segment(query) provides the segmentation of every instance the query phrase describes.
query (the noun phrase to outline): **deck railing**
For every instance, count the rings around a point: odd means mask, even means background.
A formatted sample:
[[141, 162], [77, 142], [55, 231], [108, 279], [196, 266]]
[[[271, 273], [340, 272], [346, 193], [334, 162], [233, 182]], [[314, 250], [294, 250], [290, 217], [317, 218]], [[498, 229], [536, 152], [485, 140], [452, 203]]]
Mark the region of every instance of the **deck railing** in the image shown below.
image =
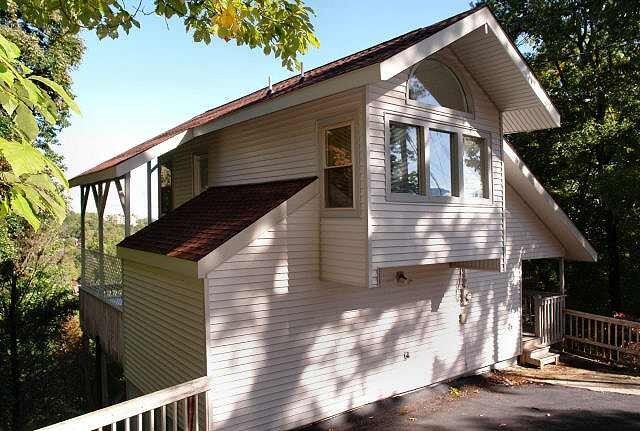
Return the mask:
[[523, 329], [532, 331], [537, 338], [539, 336], [541, 345], [549, 345], [557, 343], [563, 340], [564, 328], [563, 312], [565, 305], [565, 295], [536, 291], [525, 291], [523, 297]]
[[200, 411], [206, 407], [206, 396], [211, 389], [210, 378], [202, 377], [197, 379], [130, 400], [55, 424], [42, 428], [37, 431], [89, 431], [93, 430], [106, 431], [131, 431], [154, 430], [165, 431], [170, 430], [197, 431], [206, 430], [206, 411]]
[[566, 327], [565, 340], [565, 350], [568, 352], [624, 366], [640, 368], [640, 323], [613, 318], [567, 309], [565, 313], [565, 323]]
[[82, 264], [82, 274], [80, 282], [83, 287], [92, 289], [96, 292], [102, 295], [107, 299], [121, 296], [123, 280], [122, 262], [118, 257], [85, 248], [82, 252], [83, 261]]

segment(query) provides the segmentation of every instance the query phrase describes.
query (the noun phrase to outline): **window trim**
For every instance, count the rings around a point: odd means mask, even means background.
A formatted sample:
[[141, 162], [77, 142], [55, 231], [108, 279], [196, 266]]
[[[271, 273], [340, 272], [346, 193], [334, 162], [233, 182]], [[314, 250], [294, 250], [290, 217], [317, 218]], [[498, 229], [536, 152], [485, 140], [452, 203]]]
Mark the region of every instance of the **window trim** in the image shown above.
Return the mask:
[[[359, 134], [357, 118], [355, 113], [349, 113], [316, 121], [318, 151], [320, 152], [319, 165], [320, 193], [322, 216], [329, 217], [359, 217], [360, 213], [359, 206], [360, 199], [359, 180], [359, 146], [357, 141]], [[351, 146], [352, 188], [353, 192], [352, 207], [338, 208], [330, 208], [326, 207], [325, 185], [325, 170], [331, 168], [327, 166], [326, 137], [326, 131], [350, 125], [351, 133]]]
[[[158, 179], [157, 183], [158, 209], [158, 217], [162, 217], [175, 208], [175, 181], [174, 176], [172, 159], [168, 158], [158, 158], [157, 169], [156, 168]], [[170, 194], [170, 207], [167, 212], [162, 212], [162, 202], [161, 197], [162, 187], [160, 178], [161, 170], [163, 166], [169, 169], [171, 173]]]
[[[444, 114], [454, 117], [466, 119], [475, 119], [475, 112], [473, 100], [471, 93], [462, 77], [450, 66], [445, 62], [439, 59], [428, 57], [415, 64], [410, 68], [405, 87], [405, 103], [413, 107], [427, 111]], [[446, 68], [452, 73], [459, 85], [465, 99], [468, 111], [461, 111], [442, 106], [426, 104], [410, 98], [408, 81], [415, 71], [424, 61], [434, 61]]]
[[200, 168], [199, 164], [202, 159], [207, 159], [207, 172], [208, 170], [208, 153], [192, 153], [192, 196], [194, 197], [198, 195], [202, 192], [200, 181]]
[[[384, 113], [385, 131], [385, 185], [387, 202], [435, 204], [453, 204], [490, 206], [494, 204], [493, 195], [491, 133], [471, 127], [458, 126], [440, 122], [429, 118], [419, 118], [394, 114]], [[419, 153], [423, 154], [421, 161], [418, 165], [420, 178], [424, 184], [419, 187], [425, 193], [418, 195], [406, 193], [391, 192], [390, 138], [391, 139], [390, 127], [392, 123], [415, 126], [419, 128], [420, 144]], [[456, 141], [457, 168], [456, 172], [452, 172], [452, 180], [457, 181], [458, 196], [434, 196], [430, 194], [429, 179], [429, 156], [430, 150], [428, 142], [428, 128], [442, 131], [455, 133]], [[485, 139], [485, 147], [486, 157], [485, 166], [488, 194], [486, 198], [464, 198], [463, 146], [463, 135], [481, 138]]]

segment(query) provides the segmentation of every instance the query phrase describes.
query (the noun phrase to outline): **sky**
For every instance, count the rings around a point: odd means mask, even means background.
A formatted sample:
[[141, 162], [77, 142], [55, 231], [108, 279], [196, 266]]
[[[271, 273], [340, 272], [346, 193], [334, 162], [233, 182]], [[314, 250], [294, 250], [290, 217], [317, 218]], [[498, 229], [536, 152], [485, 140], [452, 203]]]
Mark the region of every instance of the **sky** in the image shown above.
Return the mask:
[[[218, 40], [209, 45], [195, 43], [179, 20], [165, 21], [155, 16], [140, 17], [141, 27], [114, 40], [108, 39], [99, 40], [93, 33], [83, 33], [86, 49], [81, 65], [72, 74], [74, 83], [72, 89], [83, 115], [72, 117], [72, 124], [60, 134], [60, 140], [69, 178], [204, 111], [266, 86], [269, 75], [274, 83], [293, 74], [281, 66], [280, 61], [257, 50]], [[313, 22], [321, 46], [302, 57], [304, 68], [308, 70], [414, 29], [428, 25], [470, 8], [468, 0], [306, 0], [316, 13]], [[132, 173], [132, 214], [146, 217], [146, 169], [143, 165]], [[116, 193], [111, 190], [106, 214], [123, 214]], [[73, 211], [79, 211], [79, 186], [70, 191]], [[94, 213], [95, 207], [91, 199], [87, 210]]]

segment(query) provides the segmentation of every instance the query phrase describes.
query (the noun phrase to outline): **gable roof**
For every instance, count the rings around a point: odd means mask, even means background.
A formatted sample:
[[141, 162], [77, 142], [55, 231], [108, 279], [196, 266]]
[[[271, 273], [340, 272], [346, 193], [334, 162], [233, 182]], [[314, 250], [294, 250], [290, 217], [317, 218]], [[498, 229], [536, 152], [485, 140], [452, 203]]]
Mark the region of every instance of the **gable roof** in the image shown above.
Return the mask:
[[[303, 102], [284, 99], [293, 93], [343, 78], [359, 71], [363, 76], [343, 84], [330, 87], [328, 93], [333, 93], [385, 79], [434, 52], [469, 34], [471, 46], [460, 45], [460, 49], [474, 53], [473, 44], [486, 42], [480, 34], [488, 34], [489, 24], [493, 30], [491, 34], [493, 44], [484, 46], [483, 50], [500, 49], [507, 51], [502, 57], [500, 62], [493, 60], [489, 67], [499, 68], [514, 76], [517, 83], [512, 94], [528, 94], [529, 98], [510, 101], [505, 97], [505, 103], [497, 103], [498, 107], [505, 111], [505, 133], [536, 128], [554, 127], [559, 125], [559, 115], [515, 47], [503, 31], [488, 8], [479, 6], [428, 26], [418, 29], [316, 68], [274, 84], [271, 90], [266, 87], [198, 115], [83, 172], [70, 180], [71, 187], [122, 176], [130, 170], [174, 148], [192, 137], [192, 131], [201, 129], [200, 135], [216, 129], [204, 126], [227, 119], [234, 114], [278, 100], [282, 102], [274, 109], [280, 109]], [[308, 97], [308, 101], [322, 96], [318, 90]], [[490, 78], [496, 74], [491, 69], [483, 73]], [[375, 65], [377, 69], [364, 73]], [[256, 117], [266, 112], [255, 112]], [[523, 117], [531, 117], [528, 123]], [[475, 64], [470, 56], [471, 64]]]
[[252, 184], [211, 187], [172, 211], [120, 242], [117, 246], [125, 248], [157, 254], [195, 262], [199, 261], [234, 237], [317, 179], [316, 177]]
[[561, 243], [565, 249], [567, 259], [579, 261], [595, 262], [597, 258], [597, 253], [575, 225], [544, 188], [520, 158], [508, 142], [503, 140], [505, 173], [506, 181], [514, 188]]

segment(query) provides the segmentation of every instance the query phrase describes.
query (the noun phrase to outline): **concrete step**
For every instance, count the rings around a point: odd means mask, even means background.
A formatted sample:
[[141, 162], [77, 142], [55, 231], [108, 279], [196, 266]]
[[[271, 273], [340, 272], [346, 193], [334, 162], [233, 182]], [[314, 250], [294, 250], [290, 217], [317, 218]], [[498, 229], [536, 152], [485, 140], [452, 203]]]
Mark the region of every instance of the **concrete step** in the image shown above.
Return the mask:
[[543, 348], [536, 352], [524, 352], [520, 357], [520, 362], [531, 365], [541, 369], [546, 365], [553, 364], [557, 365], [559, 358], [559, 354], [552, 353], [547, 350], [546, 353]]

